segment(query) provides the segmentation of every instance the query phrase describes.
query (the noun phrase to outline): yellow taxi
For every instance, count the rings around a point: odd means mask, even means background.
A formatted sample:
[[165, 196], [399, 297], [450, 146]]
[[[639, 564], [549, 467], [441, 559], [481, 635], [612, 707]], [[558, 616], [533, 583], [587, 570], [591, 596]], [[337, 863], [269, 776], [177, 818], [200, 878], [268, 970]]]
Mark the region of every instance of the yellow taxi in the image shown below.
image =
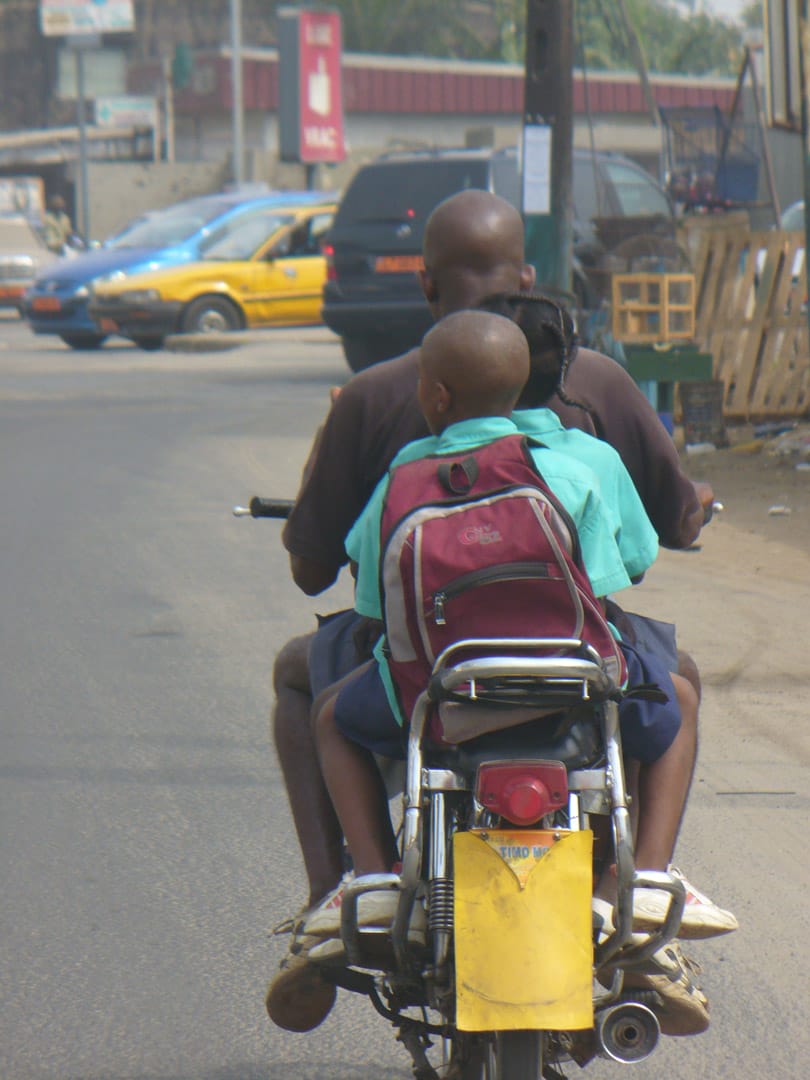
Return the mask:
[[335, 208], [333, 201], [292, 206], [272, 206], [221, 224], [202, 244], [200, 260], [97, 283], [87, 307], [102, 333], [118, 333], [145, 349], [159, 349], [167, 336], [177, 333], [223, 332], [256, 327], [317, 324], [321, 322], [322, 291], [327, 271], [321, 243], [331, 224]]

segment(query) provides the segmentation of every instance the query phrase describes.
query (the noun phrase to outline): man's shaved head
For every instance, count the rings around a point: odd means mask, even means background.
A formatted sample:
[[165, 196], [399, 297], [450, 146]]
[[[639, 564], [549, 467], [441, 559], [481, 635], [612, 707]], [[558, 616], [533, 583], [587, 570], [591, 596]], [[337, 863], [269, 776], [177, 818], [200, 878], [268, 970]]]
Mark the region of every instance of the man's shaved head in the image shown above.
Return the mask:
[[428, 301], [438, 306], [441, 314], [475, 305], [486, 296], [501, 291], [519, 291], [532, 285], [534, 271], [525, 265], [523, 221], [517, 210], [503, 198], [485, 190], [467, 189], [446, 199], [435, 208], [426, 224], [423, 246], [425, 268], [423, 284]]

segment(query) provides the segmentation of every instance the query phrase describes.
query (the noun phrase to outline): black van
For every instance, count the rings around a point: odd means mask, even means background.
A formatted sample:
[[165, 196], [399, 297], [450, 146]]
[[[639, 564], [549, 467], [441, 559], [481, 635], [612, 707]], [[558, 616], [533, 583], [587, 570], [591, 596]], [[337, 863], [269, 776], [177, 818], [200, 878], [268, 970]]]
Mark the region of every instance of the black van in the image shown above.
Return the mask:
[[[439, 201], [465, 188], [489, 189], [520, 207], [520, 184], [516, 149], [481, 149], [434, 150], [388, 153], [358, 170], [345, 192], [326, 240], [327, 273], [322, 314], [325, 324], [341, 337], [347, 362], [354, 372], [417, 345], [433, 322], [415, 273], [421, 263], [422, 235], [426, 219]], [[629, 218], [632, 232], [674, 234], [673, 210], [666, 193], [645, 170], [627, 158], [610, 153], [575, 150], [573, 155], [574, 253], [573, 282], [579, 308], [587, 309], [598, 304], [599, 294], [593, 272], [606, 252], [605, 236], [600, 234], [599, 224]]]

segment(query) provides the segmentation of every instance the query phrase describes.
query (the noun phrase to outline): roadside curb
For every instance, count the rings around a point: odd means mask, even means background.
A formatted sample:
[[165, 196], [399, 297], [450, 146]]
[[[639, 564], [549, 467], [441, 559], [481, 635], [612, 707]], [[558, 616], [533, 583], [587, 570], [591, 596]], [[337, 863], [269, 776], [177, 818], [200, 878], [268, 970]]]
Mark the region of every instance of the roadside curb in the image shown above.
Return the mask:
[[226, 334], [204, 333], [206, 334], [171, 335], [164, 340], [163, 348], [168, 351], [181, 353], [200, 352], [215, 352], [235, 350], [248, 343], [241, 334]]
[[230, 351], [249, 345], [266, 344], [284, 341], [295, 344], [315, 344], [319, 345], [339, 343], [339, 338], [325, 327], [291, 328], [269, 329], [265, 331], [240, 331], [225, 333], [174, 334], [167, 337], [164, 342], [163, 348], [168, 351], [183, 353], [199, 353]]

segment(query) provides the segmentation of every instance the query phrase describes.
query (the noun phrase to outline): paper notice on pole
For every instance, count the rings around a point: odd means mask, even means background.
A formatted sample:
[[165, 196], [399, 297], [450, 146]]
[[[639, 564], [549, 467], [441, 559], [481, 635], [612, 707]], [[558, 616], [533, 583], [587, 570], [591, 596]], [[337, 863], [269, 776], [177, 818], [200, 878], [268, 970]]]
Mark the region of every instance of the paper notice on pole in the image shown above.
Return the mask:
[[551, 209], [551, 127], [547, 125], [525, 125], [523, 136], [523, 214], [549, 214]]

